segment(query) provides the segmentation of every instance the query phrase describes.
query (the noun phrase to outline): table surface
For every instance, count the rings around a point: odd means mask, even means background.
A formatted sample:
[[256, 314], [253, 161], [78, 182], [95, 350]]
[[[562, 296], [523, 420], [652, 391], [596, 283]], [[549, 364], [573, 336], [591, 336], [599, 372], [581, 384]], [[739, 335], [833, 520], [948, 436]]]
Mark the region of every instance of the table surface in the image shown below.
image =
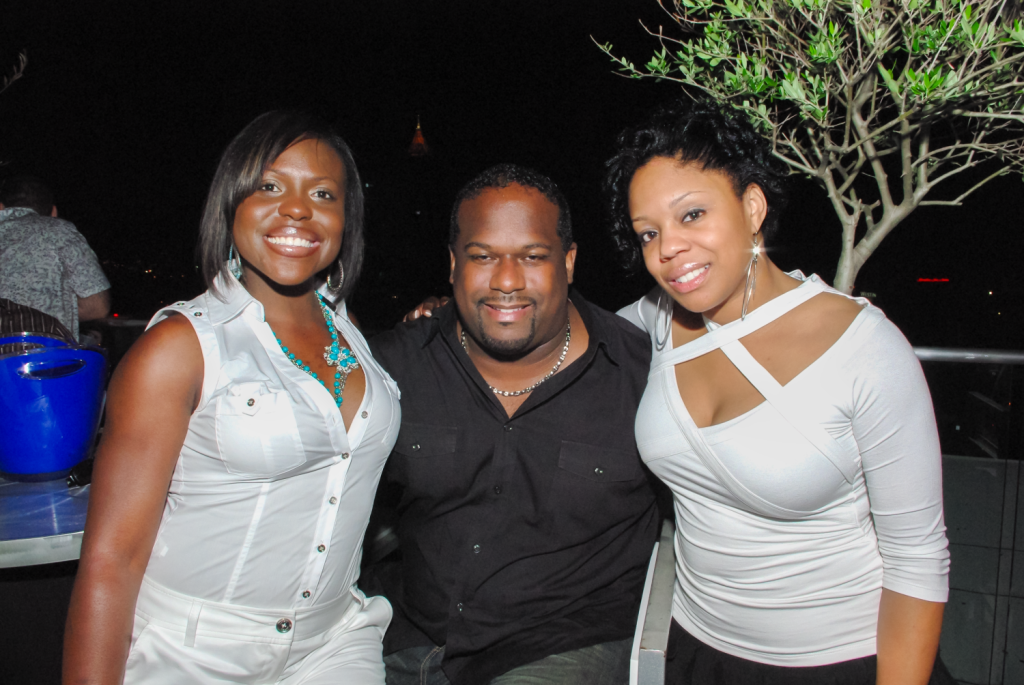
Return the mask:
[[64, 479], [34, 483], [15, 482], [0, 478], [0, 568], [8, 568], [53, 563], [79, 559], [82, 534], [84, 528], [90, 486], [68, 488]]

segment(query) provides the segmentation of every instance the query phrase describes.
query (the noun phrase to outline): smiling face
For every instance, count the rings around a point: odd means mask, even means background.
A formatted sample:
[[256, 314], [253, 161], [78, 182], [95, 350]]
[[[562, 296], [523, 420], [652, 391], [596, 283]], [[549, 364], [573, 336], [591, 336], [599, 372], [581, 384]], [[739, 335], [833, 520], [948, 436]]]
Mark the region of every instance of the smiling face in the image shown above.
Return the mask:
[[455, 300], [465, 331], [489, 354], [498, 358], [521, 357], [548, 340], [564, 335], [567, 312], [567, 294], [572, 278], [576, 250], [575, 244], [564, 254], [557, 231], [559, 208], [536, 189], [511, 184], [503, 188], [486, 188], [478, 195], [464, 201], [458, 211], [459, 236], [451, 251], [451, 280]]
[[242, 259], [247, 285], [251, 285], [253, 276], [284, 286], [304, 284], [336, 260], [341, 249], [344, 220], [345, 169], [339, 156], [330, 146], [314, 139], [308, 139], [292, 144], [264, 170], [257, 190], [240, 204], [235, 212], [232, 233], [236, 247]]
[[694, 164], [681, 164], [672, 158], [656, 157], [636, 171], [630, 184], [629, 208], [634, 230], [641, 241], [645, 266], [662, 288], [687, 310], [712, 316], [721, 311], [729, 317], [734, 307], [738, 318], [748, 268], [752, 255], [752, 241], [765, 217], [768, 205], [758, 185], [751, 185], [738, 197], [730, 177], [722, 172], [702, 169]]

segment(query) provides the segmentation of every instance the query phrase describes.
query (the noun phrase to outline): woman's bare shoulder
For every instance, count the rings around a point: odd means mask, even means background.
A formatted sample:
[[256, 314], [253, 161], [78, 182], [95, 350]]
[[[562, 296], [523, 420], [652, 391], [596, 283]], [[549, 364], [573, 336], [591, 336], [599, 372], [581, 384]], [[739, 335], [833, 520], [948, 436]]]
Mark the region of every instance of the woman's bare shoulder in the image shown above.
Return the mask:
[[196, 333], [192, 325], [184, 315], [173, 313], [147, 330], [131, 348], [129, 355], [147, 358], [154, 355], [161, 357], [169, 354], [174, 356], [177, 361], [187, 362], [191, 360], [202, 361], [202, 350]]
[[839, 340], [864, 308], [854, 301], [839, 294], [823, 293], [802, 304], [775, 321], [750, 335], [746, 340], [751, 353], [781, 384], [785, 385], [826, 352]]
[[836, 330], [845, 331], [863, 310], [864, 306], [854, 300], [840, 294], [829, 292], [825, 292], [813, 298], [806, 303], [807, 310], [806, 314], [820, 321], [819, 325], [822, 329], [832, 331]]
[[165, 392], [184, 392], [190, 396], [201, 390], [204, 367], [202, 348], [192, 324], [182, 315], [172, 314], [149, 329], [137, 340], [117, 366], [112, 386], [120, 388], [126, 385], [144, 388], [163, 388]]

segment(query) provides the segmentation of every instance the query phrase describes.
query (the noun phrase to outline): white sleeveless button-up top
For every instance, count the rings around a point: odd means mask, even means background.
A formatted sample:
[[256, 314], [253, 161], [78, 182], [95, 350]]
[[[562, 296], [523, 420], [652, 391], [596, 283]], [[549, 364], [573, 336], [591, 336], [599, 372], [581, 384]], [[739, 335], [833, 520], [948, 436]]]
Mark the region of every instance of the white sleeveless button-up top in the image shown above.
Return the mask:
[[192, 417], [171, 482], [161, 523], [146, 575], [169, 589], [205, 600], [259, 608], [300, 609], [328, 602], [346, 593], [359, 576], [362, 542], [380, 475], [397, 436], [400, 420], [399, 389], [372, 357], [363, 337], [349, 320], [342, 302], [334, 313], [334, 320], [364, 370], [367, 388], [361, 406], [348, 431], [329, 391], [286, 358], [264, 318], [263, 307], [236, 280], [218, 278], [217, 286], [223, 300], [209, 291], [192, 300], [162, 309], [151, 319], [150, 327], [175, 312], [185, 316], [194, 327], [202, 349], [205, 367], [201, 399]]
[[[747, 352], [740, 339], [819, 293], [831, 290], [817, 278], [791, 273], [805, 283], [753, 311], [746, 319], [719, 327], [708, 320], [708, 334], [673, 350], [671, 340], [672, 299], [658, 291], [619, 313], [651, 333], [654, 351], [648, 386], [639, 407], [636, 425], [639, 451], [650, 470], [667, 483], [674, 493], [676, 577], [672, 617], [695, 637], [721, 651], [753, 661], [782, 666], [814, 666], [874, 655], [881, 588], [938, 603], [947, 598], [948, 553], [942, 511], [940, 450], [928, 388], [911, 346], [880, 310], [861, 299], [863, 310], [837, 342], [788, 384], [782, 387]], [[767, 400], [751, 411], [723, 423], [698, 430], [681, 400], [674, 365], [720, 348]]]

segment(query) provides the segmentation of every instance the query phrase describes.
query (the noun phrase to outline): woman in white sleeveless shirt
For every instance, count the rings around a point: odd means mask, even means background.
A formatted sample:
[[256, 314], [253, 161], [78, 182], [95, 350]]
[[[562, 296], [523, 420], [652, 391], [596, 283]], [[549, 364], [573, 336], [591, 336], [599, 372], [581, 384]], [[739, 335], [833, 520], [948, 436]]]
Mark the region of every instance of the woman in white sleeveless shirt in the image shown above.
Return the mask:
[[81, 560], [66, 627], [64, 683], [384, 683], [381, 643], [392, 612], [384, 598], [367, 598], [356, 588], [362, 543], [378, 480], [400, 424], [397, 387], [371, 357], [367, 345], [346, 314], [344, 298], [351, 291], [362, 261], [362, 186], [349, 148], [331, 128], [303, 114], [272, 112], [255, 119], [226, 149], [215, 175], [201, 225], [201, 260], [209, 290], [195, 299], [162, 309], [119, 365], [110, 386], [106, 428], [97, 456]]
[[838, 683], [912, 685], [946, 677], [944, 666], [933, 671], [947, 590], [948, 556], [942, 510], [940, 450], [928, 388], [911, 347], [893, 324], [865, 300], [845, 297], [814, 276], [781, 272], [764, 252], [785, 202], [785, 168], [773, 158], [770, 144], [739, 116], [709, 103], [679, 103], [660, 110], [646, 124], [622, 134], [607, 177], [617, 241], [627, 257], [644, 264], [660, 288], [620, 313], [650, 331], [654, 352], [651, 375], [636, 421], [638, 447], [647, 466], [670, 486], [675, 500], [677, 570], [667, 683]]

